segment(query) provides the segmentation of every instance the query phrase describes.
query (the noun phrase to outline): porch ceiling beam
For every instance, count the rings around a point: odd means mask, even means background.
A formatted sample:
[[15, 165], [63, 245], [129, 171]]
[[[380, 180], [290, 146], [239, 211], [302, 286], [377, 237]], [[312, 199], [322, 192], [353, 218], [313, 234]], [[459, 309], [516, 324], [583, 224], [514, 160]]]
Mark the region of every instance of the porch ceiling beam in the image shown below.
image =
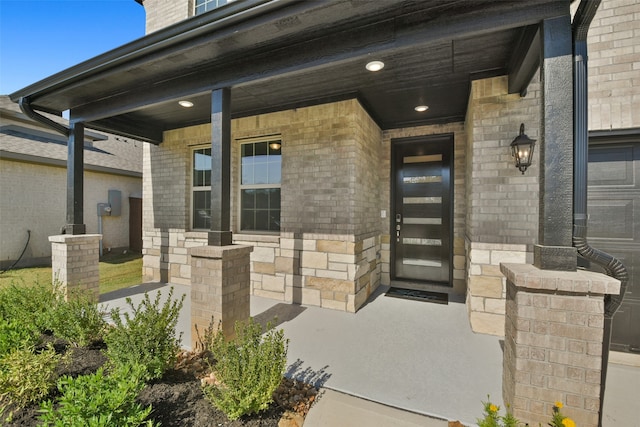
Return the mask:
[[[365, 60], [373, 54], [380, 56], [399, 53], [415, 46], [428, 46], [447, 41], [483, 35], [520, 26], [537, 24], [542, 19], [568, 14], [568, 5], [563, 2], [544, 3], [532, 2], [526, 6], [504, 10], [497, 1], [485, 9], [473, 10], [453, 20], [448, 16], [442, 16], [432, 20], [406, 23], [390, 20], [359, 28], [352, 28], [310, 40], [293, 42], [285, 47], [250, 55], [246, 53], [232, 62], [195, 69], [189, 72], [162, 76], [147, 85], [132, 87], [123, 87], [118, 96], [88, 102], [74, 109], [79, 119], [88, 122], [129, 112], [154, 104], [188, 95], [221, 88], [245, 86], [255, 82], [267, 82], [273, 79], [291, 77], [303, 72], [325, 69], [352, 61]], [[82, 84], [90, 84], [120, 71], [116, 69], [87, 80]]]
[[509, 93], [518, 93], [522, 96], [526, 95], [527, 88], [538, 68], [540, 64], [540, 34], [538, 25], [533, 25], [524, 28], [520, 38], [514, 50], [511, 63], [509, 64], [508, 87]]
[[102, 119], [95, 122], [87, 123], [87, 127], [100, 131], [110, 133], [114, 133], [129, 138], [151, 143], [157, 145], [161, 143], [163, 139], [163, 130], [161, 125], [154, 125], [153, 123], [138, 121], [133, 122], [123, 117], [116, 117]]

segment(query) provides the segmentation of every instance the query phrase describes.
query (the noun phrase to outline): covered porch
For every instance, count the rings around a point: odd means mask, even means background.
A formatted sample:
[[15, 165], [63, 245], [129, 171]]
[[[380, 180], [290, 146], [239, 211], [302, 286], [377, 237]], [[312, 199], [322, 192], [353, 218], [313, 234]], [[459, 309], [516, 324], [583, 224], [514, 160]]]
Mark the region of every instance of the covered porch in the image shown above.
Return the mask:
[[[489, 396], [502, 407], [502, 340], [498, 337], [473, 333], [470, 329], [464, 304], [452, 302], [447, 305], [413, 301], [385, 296], [383, 286], [356, 315], [309, 306], [291, 305], [255, 296], [251, 298], [251, 316], [262, 323], [275, 320], [278, 328], [283, 328], [290, 342], [288, 356], [289, 367], [287, 375], [305, 379], [333, 392], [345, 393], [356, 398], [334, 395], [319, 400], [308, 415], [305, 426], [314, 427], [329, 425], [375, 425], [366, 422], [381, 422], [377, 425], [447, 427], [447, 422], [437, 420], [458, 420], [467, 425], [474, 425], [482, 410], [481, 402]], [[640, 411], [635, 399], [640, 393], [640, 358], [621, 360], [621, 353], [614, 353], [610, 359], [604, 406], [603, 427], [639, 427]], [[100, 301], [110, 307], [125, 307], [125, 294], [137, 302], [147, 290], [153, 295], [157, 289], [166, 292], [170, 286], [175, 286], [175, 297], [187, 294], [178, 329], [183, 335], [183, 345], [188, 348], [191, 341], [189, 286], [150, 283], [104, 296]]]

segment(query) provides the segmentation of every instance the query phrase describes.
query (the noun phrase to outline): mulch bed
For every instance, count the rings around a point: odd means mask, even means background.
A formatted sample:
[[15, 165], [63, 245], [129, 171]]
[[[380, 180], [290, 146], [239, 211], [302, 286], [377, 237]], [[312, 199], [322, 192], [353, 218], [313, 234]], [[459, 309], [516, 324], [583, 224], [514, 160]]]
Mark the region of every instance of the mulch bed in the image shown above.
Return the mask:
[[[138, 402], [146, 406], [151, 404], [153, 409], [150, 418], [163, 426], [198, 427], [276, 427], [287, 410], [304, 417], [316, 397], [317, 391], [314, 387], [294, 380], [283, 379], [283, 383], [274, 395], [274, 401], [266, 411], [232, 421], [219, 411], [205, 398], [201, 388], [201, 379], [209, 374], [205, 355], [183, 352], [179, 356], [175, 369], [168, 371], [163, 378], [147, 385], [138, 396]], [[87, 348], [73, 348], [55, 340], [55, 347], [58, 352], [67, 354], [68, 362], [60, 366], [58, 374], [75, 376], [93, 373], [107, 361], [104, 353], [105, 345], [100, 343]], [[39, 405], [36, 404], [14, 412], [12, 422], [6, 426], [39, 426]], [[53, 391], [50, 398], [54, 398], [57, 391]]]

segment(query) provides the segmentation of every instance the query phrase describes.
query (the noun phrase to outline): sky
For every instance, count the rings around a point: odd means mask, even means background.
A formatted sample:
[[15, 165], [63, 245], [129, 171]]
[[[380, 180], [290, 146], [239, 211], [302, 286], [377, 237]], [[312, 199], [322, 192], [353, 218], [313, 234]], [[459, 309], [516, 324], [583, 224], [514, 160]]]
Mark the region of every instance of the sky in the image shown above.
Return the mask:
[[144, 36], [145, 26], [145, 15], [144, 8], [133, 0], [0, 0], [0, 94], [9, 94], [86, 60]]

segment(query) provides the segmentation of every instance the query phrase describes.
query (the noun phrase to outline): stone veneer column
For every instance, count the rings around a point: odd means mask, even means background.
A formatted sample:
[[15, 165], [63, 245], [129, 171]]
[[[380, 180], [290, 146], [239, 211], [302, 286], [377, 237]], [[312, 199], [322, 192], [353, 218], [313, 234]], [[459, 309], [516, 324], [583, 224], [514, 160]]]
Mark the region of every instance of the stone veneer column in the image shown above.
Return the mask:
[[254, 248], [249, 246], [233, 245], [226, 246], [209, 246], [195, 247], [191, 249], [191, 312], [192, 350], [198, 343], [198, 333], [202, 334], [209, 325], [213, 319], [215, 328], [220, 321], [221, 330], [226, 337], [233, 337], [235, 321], [248, 321], [250, 314], [250, 254]]
[[98, 234], [83, 234], [81, 235], [56, 235], [48, 237], [52, 247], [52, 276], [53, 282], [61, 285], [66, 298], [74, 292], [86, 292], [97, 301], [99, 294], [99, 243], [102, 236]]
[[602, 356], [605, 294], [619, 294], [621, 282], [603, 274], [586, 271], [558, 271], [542, 270], [530, 264], [501, 264], [501, 270], [507, 278], [507, 290], [503, 378], [503, 393], [504, 403], [512, 408], [514, 415], [522, 421], [531, 425], [546, 424], [551, 418], [554, 401], [564, 402], [563, 414], [571, 418], [581, 427], [597, 427], [600, 408], [600, 387]]

